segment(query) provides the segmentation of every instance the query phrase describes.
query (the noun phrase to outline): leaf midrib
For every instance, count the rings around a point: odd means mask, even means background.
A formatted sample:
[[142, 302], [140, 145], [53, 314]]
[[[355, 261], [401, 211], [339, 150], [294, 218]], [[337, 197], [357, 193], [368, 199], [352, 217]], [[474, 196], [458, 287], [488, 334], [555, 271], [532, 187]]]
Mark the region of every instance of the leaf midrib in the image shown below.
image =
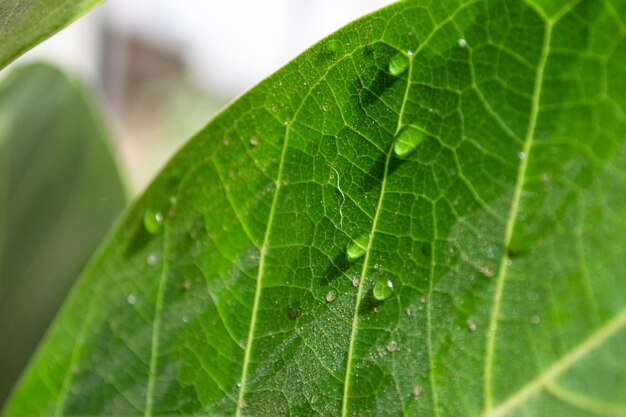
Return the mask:
[[486, 346], [483, 393], [484, 414], [490, 414], [492, 406], [492, 383], [496, 333], [507, 270], [508, 258], [508, 249], [512, 241], [513, 233], [518, 215], [520, 201], [526, 178], [526, 172], [536, 128], [536, 124], [539, 113], [540, 100], [543, 82], [543, 76], [548, 57], [553, 23], [549, 20], [543, 19], [545, 23], [544, 35], [542, 47], [535, 76], [531, 106], [527, 131], [522, 146], [522, 157], [518, 171], [508, 218], [505, 227], [505, 231], [493, 300], [489, 321]]
[[550, 52], [552, 30], [559, 20], [569, 13], [581, 0], [575, 0], [565, 5], [550, 19], [538, 6], [530, 1], [524, 0], [526, 4], [530, 6], [545, 23], [544, 38], [539, 63], [536, 74], [529, 124], [523, 146], [524, 157], [520, 164], [509, 216], [506, 226], [501, 258], [488, 330], [483, 389], [484, 401], [483, 417], [495, 417], [502, 416], [519, 406], [523, 401], [550, 382], [580, 359], [626, 326], [626, 308], [620, 312], [572, 350], [502, 402], [496, 408], [492, 409], [491, 389], [493, 373], [493, 364], [495, 348], [495, 338], [500, 307], [506, 276], [508, 256], [507, 249], [511, 242], [519, 208], [520, 201], [526, 177], [526, 172], [536, 128], [536, 124], [540, 109], [540, 101], [543, 82], [543, 77]]
[[[324, 80], [326, 75], [340, 63], [349, 54], [345, 54], [341, 56], [338, 56], [336, 61], [326, 69], [326, 70], [308, 90], [302, 98], [298, 107], [294, 112], [285, 129], [285, 137], [281, 151], [277, 176], [275, 183], [275, 188], [268, 217], [268, 221], [264, 235], [263, 242], [260, 248], [260, 255], [258, 271], [256, 281], [256, 286], [251, 318], [242, 368], [242, 372], [239, 384], [239, 390], [235, 413], [237, 417], [241, 417], [241, 410], [245, 400], [245, 390], [255, 327], [256, 327], [256, 314], [259, 308], [262, 285], [261, 285], [264, 274], [265, 259], [269, 249], [270, 236], [272, 228], [276, 206], [282, 183], [282, 176], [284, 163], [289, 140], [289, 135], [291, 128], [295, 123], [297, 117], [304, 105], [307, 99], [318, 85]], [[358, 45], [359, 49], [364, 45]], [[350, 54], [355, 51], [351, 49]]]
[[351, 369], [353, 353], [358, 321], [358, 313], [362, 296], [366, 274], [368, 268], [372, 245], [376, 231], [377, 225], [383, 202], [388, 175], [389, 164], [394, 147], [395, 137], [402, 127], [402, 121], [404, 110], [411, 84], [411, 80], [413, 60], [413, 56], [408, 56], [408, 70], [407, 84], [398, 116], [397, 126], [394, 134], [394, 138], [391, 143], [387, 152], [381, 185], [381, 189], [370, 232], [363, 265], [360, 276], [361, 282], [358, 287], [351, 328], [346, 364], [346, 370], [344, 374], [343, 392], [342, 399], [342, 417], [347, 416]]
[[[372, 243], [376, 232], [378, 219], [384, 197], [389, 164], [391, 156], [393, 152], [394, 143], [393, 140], [386, 157], [380, 196], [373, 220], [365, 255], [363, 267], [361, 273], [361, 283], [358, 288], [356, 302], [354, 310], [346, 367], [346, 371], [344, 375], [344, 387], [342, 399], [342, 417], [346, 417], [348, 412], [348, 399], [354, 342], [356, 338], [356, 332], [358, 321], [358, 313], [362, 296], [363, 283], [368, 266]], [[453, 20], [462, 11], [481, 0], [475, 0], [461, 5], [452, 13], [433, 28], [429, 34], [408, 59], [408, 75], [407, 84], [398, 117], [398, 121], [394, 137], [399, 133], [403, 126], [402, 121], [405, 106], [411, 86], [412, 78], [412, 67], [414, 58], [417, 57], [424, 47], [428, 45], [433, 36], [438, 33], [440, 29]], [[431, 392], [435, 416], [439, 415], [435, 381], [431, 370], [430, 376]], [[432, 371], [431, 338], [430, 306], [428, 307], [428, 343], [429, 359]], [[432, 276], [429, 283], [429, 296], [432, 289]]]
[[487, 412], [483, 413], [483, 417], [499, 417], [504, 416], [510, 411], [515, 409], [533, 394], [546, 386], [559, 375], [568, 369], [579, 360], [601, 345], [626, 327], [626, 308], [624, 308], [612, 319], [606, 323], [590, 336], [571, 350], [564, 356], [515, 393], [509, 397], [494, 409]]

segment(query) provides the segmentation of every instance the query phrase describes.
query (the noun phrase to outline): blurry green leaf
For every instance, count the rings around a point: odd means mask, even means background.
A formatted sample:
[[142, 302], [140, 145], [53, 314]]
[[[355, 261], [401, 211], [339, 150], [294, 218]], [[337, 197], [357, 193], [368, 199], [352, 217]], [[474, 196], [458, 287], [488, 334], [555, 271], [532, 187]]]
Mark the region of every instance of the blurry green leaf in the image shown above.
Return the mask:
[[100, 123], [81, 89], [54, 68], [40, 64], [17, 68], [0, 82], [0, 225], [0, 404], [5, 399], [72, 284], [124, 205], [124, 191]]
[[0, 70], [20, 55], [58, 31], [81, 16], [89, 10], [102, 2], [104, 0], [0, 0]]
[[[227, 108], [176, 155], [121, 223], [80, 281], [15, 395], [5, 415], [294, 415], [557, 416], [622, 415], [626, 404], [626, 246], [626, 44], [626, 1], [460, 1], [445, 0], [432, 2], [404, 1], [360, 20], [318, 44]], [[145, 227], [146, 213], [163, 215], [160, 227]]]

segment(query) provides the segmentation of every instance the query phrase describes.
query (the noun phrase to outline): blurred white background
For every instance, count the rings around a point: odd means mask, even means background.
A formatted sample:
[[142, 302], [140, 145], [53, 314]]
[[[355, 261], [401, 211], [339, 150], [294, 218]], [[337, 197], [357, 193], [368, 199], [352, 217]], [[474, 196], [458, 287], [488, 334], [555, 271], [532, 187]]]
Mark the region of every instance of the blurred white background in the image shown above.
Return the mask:
[[140, 192], [166, 161], [189, 136], [206, 124], [219, 109], [292, 59], [309, 46], [351, 21], [392, 2], [388, 0], [240, 0], [219, 1], [193, 0], [110, 0], [19, 58], [12, 66], [29, 61], [45, 59], [55, 63], [88, 85], [100, 100], [106, 122], [113, 139], [113, 145], [129, 189], [134, 194]]

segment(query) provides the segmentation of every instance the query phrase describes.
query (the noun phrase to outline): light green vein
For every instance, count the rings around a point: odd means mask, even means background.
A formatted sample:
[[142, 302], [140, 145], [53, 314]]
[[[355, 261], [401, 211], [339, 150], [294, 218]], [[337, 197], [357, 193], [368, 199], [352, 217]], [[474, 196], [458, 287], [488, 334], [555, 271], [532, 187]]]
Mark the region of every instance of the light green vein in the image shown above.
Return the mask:
[[609, 417], [626, 417], [626, 406], [623, 405], [610, 403], [587, 396], [577, 392], [573, 392], [553, 383], [549, 383], [545, 385], [545, 390], [554, 397], [564, 403], [571, 406], [600, 416]]
[[146, 396], [145, 411], [145, 417], [151, 416], [152, 412], [154, 397], [154, 388], [156, 380], [157, 369], [159, 348], [159, 343], [161, 323], [161, 314], [163, 310], [163, 304], [165, 289], [169, 268], [168, 260], [166, 255], [167, 245], [167, 223], [165, 221], [163, 233], [162, 262], [162, 269], [159, 281], [152, 331], [150, 359], [148, 380]]
[[438, 396], [436, 387], [435, 368], [434, 360], [432, 352], [432, 335], [433, 331], [432, 320], [432, 303], [431, 301], [433, 290], [435, 263], [435, 242], [437, 237], [436, 216], [435, 204], [431, 204], [431, 207], [433, 219], [433, 240], [430, 246], [430, 270], [428, 288], [426, 311], [427, 325], [427, 346], [429, 362], [429, 381], [431, 388], [431, 395], [433, 403], [433, 411], [435, 416], [439, 416]]
[[[80, 360], [83, 348], [88, 334], [87, 330], [92, 323], [96, 310], [96, 303], [90, 300], [86, 300], [89, 304], [84, 318], [76, 336], [71, 352], [70, 360], [63, 379], [55, 404], [53, 416], [62, 416], [67, 398], [67, 393], [73, 380], [73, 373]], [[92, 294], [95, 296], [100, 293], [101, 285], [97, 285]], [[79, 286], [68, 295], [68, 298], [78, 291]], [[100, 284], [105, 280], [99, 280]]]
[[518, 407], [533, 394], [542, 389], [583, 357], [601, 345], [607, 340], [626, 327], [626, 309], [622, 309], [621, 312], [564, 356], [503, 402], [496, 408], [483, 413], [483, 417], [497, 417], [504, 416], [511, 411]]
[[[439, 31], [443, 27], [454, 20], [459, 13], [478, 2], [478, 0], [474, 0], [462, 5], [446, 18], [433, 28], [429, 34], [409, 58], [408, 77], [406, 88], [398, 117], [398, 121], [394, 137], [398, 133], [403, 126], [402, 119], [412, 80], [412, 70], [413, 60]], [[363, 297], [362, 291], [365, 286], [362, 282], [357, 292], [356, 304], [354, 310], [350, 339], [346, 363], [346, 371], [344, 377], [344, 386], [342, 398], [342, 417], [346, 417], [348, 412], [348, 396], [350, 388], [350, 379], [352, 364], [352, 358], [353, 354], [358, 322], [358, 313], [361, 300]], [[389, 163], [393, 150], [393, 142], [386, 157], [380, 194], [371, 229], [367, 246], [362, 270], [360, 276], [365, 280], [373, 239], [376, 231], [379, 215], [384, 197]], [[434, 409], [437, 410], [437, 399], [434, 382], [433, 369], [431, 365], [430, 376], [431, 380]], [[429, 358], [431, 347], [429, 343]], [[429, 332], [431, 331], [429, 324]]]
[[[366, 286], [364, 282], [367, 272], [373, 239], [375, 235], [385, 193], [389, 164], [394, 147], [394, 139], [392, 142], [387, 152], [383, 174], [380, 193], [371, 228], [367, 245], [362, 269], [360, 274], [362, 282], [358, 287], [351, 328], [350, 339], [347, 356], [344, 378], [342, 401], [342, 416], [346, 417], [348, 412], [348, 402], [350, 386], [350, 379], [354, 346], [358, 324], [358, 313], [363, 295], [363, 290]], [[408, 72], [407, 83], [398, 117], [398, 123], [394, 134], [394, 138], [402, 128], [402, 118], [410, 89], [412, 72], [413, 56], [408, 56]]]
[[542, 49], [537, 68], [527, 132], [524, 139], [522, 150], [524, 157], [521, 159], [507, 222], [505, 227], [505, 231], [501, 257], [497, 275], [492, 307], [490, 317], [487, 336], [483, 391], [484, 401], [484, 413], [488, 415], [492, 407], [492, 382], [496, 332], [507, 269], [508, 259], [507, 248], [510, 246], [517, 217], [522, 193], [526, 177], [526, 172], [539, 112], [540, 98], [543, 81], [543, 76], [549, 52], [552, 30], [552, 22], [548, 21], [546, 23]]
[[242, 371], [239, 390], [238, 399], [236, 406], [236, 417], [241, 416], [241, 410], [244, 403], [244, 396], [252, 347], [254, 332], [256, 326], [257, 314], [260, 303], [261, 291], [265, 265], [265, 259], [269, 249], [270, 236], [279, 194], [282, 185], [283, 169], [291, 128], [295, 123], [297, 117], [312, 91], [324, 80], [328, 73], [345, 58], [342, 56], [321, 75], [314, 85], [312, 85], [302, 99], [298, 107], [295, 111], [290, 123], [285, 127], [285, 139], [281, 151], [277, 176], [275, 183], [275, 189], [272, 200], [268, 221], [264, 235], [263, 242], [260, 249], [260, 257], [258, 271], [256, 279], [256, 286], [251, 318], [242, 367]]

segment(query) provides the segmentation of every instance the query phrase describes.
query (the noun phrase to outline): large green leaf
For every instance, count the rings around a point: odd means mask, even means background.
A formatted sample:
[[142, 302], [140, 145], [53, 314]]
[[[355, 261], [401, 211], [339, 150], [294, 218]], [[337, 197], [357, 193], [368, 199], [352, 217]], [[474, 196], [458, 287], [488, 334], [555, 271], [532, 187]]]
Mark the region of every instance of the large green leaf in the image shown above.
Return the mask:
[[626, 271], [624, 239], [626, 232], [626, 1], [403, 1], [360, 20], [318, 44], [227, 108], [181, 150], [127, 215], [81, 279], [17, 391], [5, 415], [308, 415], [560, 416], [625, 415], [626, 405]]
[[73, 21], [104, 0], [0, 0], [0, 70], [20, 55], [69, 24]]
[[0, 220], [0, 405], [4, 401], [72, 284], [123, 207], [125, 199], [124, 191], [100, 124], [82, 90], [57, 70], [47, 65], [35, 64], [24, 67], [18, 67], [0, 82]]

